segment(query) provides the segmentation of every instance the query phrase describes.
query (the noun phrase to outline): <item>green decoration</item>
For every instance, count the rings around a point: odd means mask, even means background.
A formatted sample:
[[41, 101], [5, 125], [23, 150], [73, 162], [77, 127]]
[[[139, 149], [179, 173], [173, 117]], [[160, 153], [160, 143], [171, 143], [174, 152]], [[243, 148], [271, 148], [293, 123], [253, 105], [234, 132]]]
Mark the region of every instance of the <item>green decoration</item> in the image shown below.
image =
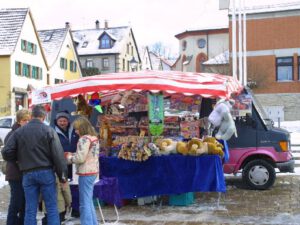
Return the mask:
[[162, 134], [164, 129], [164, 112], [163, 95], [161, 94], [148, 94], [148, 105], [149, 129], [151, 135], [157, 136]]
[[96, 105], [95, 108], [99, 113], [103, 113], [103, 111], [101, 105]]

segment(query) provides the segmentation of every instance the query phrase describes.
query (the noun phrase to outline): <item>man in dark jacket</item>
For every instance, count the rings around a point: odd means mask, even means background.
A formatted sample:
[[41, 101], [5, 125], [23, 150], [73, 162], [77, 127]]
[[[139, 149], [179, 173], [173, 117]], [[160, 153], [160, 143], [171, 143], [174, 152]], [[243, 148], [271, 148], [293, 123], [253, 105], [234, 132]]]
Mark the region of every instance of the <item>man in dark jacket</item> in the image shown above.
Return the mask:
[[[72, 152], [72, 153], [76, 152], [77, 144], [79, 137], [75, 132], [70, 122], [70, 114], [66, 111], [61, 111], [56, 114], [56, 117], [54, 123], [55, 124], [54, 128], [57, 133], [61, 143], [64, 150], [64, 152]], [[72, 165], [68, 165], [68, 178], [72, 180]]]
[[56, 132], [50, 127], [44, 124], [43, 122], [46, 116], [46, 112], [43, 106], [37, 105], [32, 108], [32, 120], [26, 125], [16, 130], [11, 136], [2, 151], [3, 158], [8, 161], [17, 161], [20, 169], [23, 174], [23, 186], [25, 193], [26, 206], [25, 213], [25, 225], [37, 225], [36, 217], [40, 191], [45, 202], [48, 218], [48, 224], [55, 225], [60, 225], [59, 215], [57, 207], [57, 202], [56, 193], [55, 176], [54, 169], [61, 182], [65, 182], [67, 174], [67, 166], [63, 150]]
[[[61, 143], [64, 150], [64, 152], [72, 152], [72, 153], [76, 152], [77, 144], [79, 138], [78, 134], [76, 134], [70, 122], [70, 115], [68, 111], [62, 111], [57, 113], [54, 122], [54, 128], [57, 133]], [[75, 207], [72, 208], [72, 214], [70, 214], [74, 217], [79, 217], [79, 208]], [[68, 166], [68, 177], [71, 181], [73, 179], [72, 172], [73, 174], [72, 165], [73, 164], [69, 165]]]

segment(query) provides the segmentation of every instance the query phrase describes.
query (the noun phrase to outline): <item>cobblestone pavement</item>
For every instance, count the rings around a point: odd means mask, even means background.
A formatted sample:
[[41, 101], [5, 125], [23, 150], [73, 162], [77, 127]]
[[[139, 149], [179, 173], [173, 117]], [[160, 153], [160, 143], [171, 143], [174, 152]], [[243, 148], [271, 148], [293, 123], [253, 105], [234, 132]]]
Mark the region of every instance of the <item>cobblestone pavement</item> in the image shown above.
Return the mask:
[[[120, 217], [119, 224], [146, 225], [210, 225], [216, 224], [223, 225], [263, 224], [294, 225], [300, 225], [300, 175], [278, 175], [275, 184], [270, 190], [262, 191], [246, 190], [241, 183], [240, 177], [226, 177], [227, 191], [225, 194], [211, 193], [197, 193], [195, 204], [184, 207], [180, 207], [168, 206], [166, 197], [162, 197], [162, 205], [155, 205], [137, 206], [136, 201], [133, 201], [129, 204], [119, 209], [119, 215]], [[6, 216], [9, 193], [9, 189], [7, 185], [0, 189], [1, 202], [0, 207], [0, 225], [4, 225]], [[115, 221], [116, 215], [112, 206], [104, 206], [102, 208], [105, 219], [111, 224]], [[67, 224], [77, 225], [80, 224], [78, 219]], [[101, 218], [98, 212], [98, 218]]]

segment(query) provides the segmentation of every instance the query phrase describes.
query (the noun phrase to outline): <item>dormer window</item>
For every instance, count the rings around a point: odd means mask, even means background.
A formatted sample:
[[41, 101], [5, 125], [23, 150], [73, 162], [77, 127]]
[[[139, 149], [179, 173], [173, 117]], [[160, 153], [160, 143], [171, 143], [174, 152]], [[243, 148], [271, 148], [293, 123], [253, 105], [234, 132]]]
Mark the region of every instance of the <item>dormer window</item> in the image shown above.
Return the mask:
[[82, 48], [86, 48], [88, 44], [88, 41], [84, 41], [82, 45]]
[[52, 37], [53, 33], [49, 34], [48, 33], [44, 40], [45, 42], [50, 41], [50, 40]]
[[110, 37], [109, 39], [108, 35], [105, 35], [101, 38], [100, 43], [100, 47], [103, 48], [110, 48], [111, 47], [110, 44]]
[[114, 40], [106, 33], [105, 33], [101, 35], [98, 40], [100, 41], [99, 46], [100, 49], [105, 49], [112, 48], [113, 46]]

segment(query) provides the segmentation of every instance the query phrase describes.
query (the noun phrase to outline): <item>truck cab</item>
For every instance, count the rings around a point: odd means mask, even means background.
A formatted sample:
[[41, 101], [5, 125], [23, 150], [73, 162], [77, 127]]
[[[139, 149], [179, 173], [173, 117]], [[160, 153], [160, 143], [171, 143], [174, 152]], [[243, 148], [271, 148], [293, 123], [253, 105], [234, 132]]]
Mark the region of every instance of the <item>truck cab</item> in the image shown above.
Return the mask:
[[[238, 137], [233, 136], [227, 141], [230, 156], [228, 161], [224, 163], [224, 173], [229, 174], [235, 174], [241, 171], [243, 183], [247, 185], [250, 189], [263, 190], [270, 188], [274, 184], [276, 177], [276, 167], [281, 173], [294, 172], [294, 162], [290, 147], [290, 135], [288, 131], [280, 128], [274, 127], [273, 121], [269, 119], [263, 108], [249, 89], [245, 89], [244, 93], [252, 95], [252, 108], [251, 113], [247, 113], [246, 116], [238, 117], [235, 118], [235, 123]], [[201, 112], [199, 117], [202, 117]], [[205, 98], [203, 102], [205, 105]]]

